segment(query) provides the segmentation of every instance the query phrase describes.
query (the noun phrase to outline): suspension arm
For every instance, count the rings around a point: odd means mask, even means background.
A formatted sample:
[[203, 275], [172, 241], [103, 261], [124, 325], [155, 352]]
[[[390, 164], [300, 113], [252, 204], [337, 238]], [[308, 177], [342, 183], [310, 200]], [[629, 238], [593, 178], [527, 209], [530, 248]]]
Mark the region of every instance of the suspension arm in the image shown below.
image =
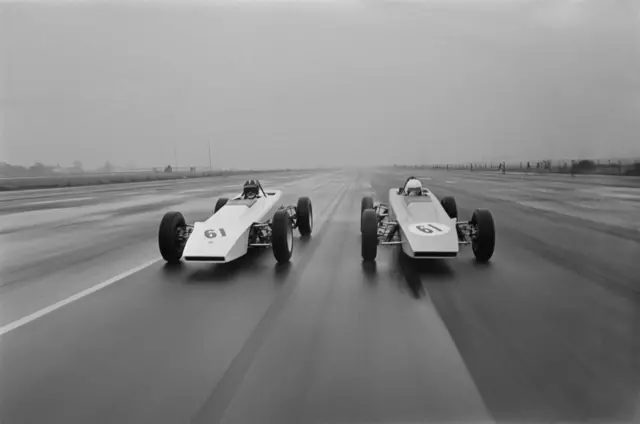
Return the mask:
[[249, 232], [249, 238], [248, 247], [270, 247], [272, 243], [272, 230], [271, 223], [254, 223], [251, 228]]
[[477, 236], [477, 230], [476, 226], [472, 224], [467, 221], [460, 221], [456, 223], [456, 227], [459, 243], [463, 245], [469, 245], [474, 241]]
[[177, 237], [180, 242], [185, 243], [189, 238], [192, 232], [193, 232], [194, 227], [195, 226], [187, 224], [184, 228], [178, 228], [177, 233]]
[[298, 228], [297, 212], [297, 208], [296, 206], [288, 205], [283, 205], [281, 206], [280, 206], [279, 210], [287, 210], [290, 216], [291, 221], [293, 228], [294, 229]]

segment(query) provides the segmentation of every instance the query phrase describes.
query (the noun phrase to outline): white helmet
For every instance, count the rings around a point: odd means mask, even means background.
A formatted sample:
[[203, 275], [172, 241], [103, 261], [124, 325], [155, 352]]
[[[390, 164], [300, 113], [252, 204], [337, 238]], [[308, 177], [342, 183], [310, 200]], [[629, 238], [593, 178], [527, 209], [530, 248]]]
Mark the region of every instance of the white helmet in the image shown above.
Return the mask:
[[422, 193], [422, 186], [421, 182], [417, 179], [410, 179], [406, 184], [405, 189], [405, 193], [408, 195], [421, 195]]

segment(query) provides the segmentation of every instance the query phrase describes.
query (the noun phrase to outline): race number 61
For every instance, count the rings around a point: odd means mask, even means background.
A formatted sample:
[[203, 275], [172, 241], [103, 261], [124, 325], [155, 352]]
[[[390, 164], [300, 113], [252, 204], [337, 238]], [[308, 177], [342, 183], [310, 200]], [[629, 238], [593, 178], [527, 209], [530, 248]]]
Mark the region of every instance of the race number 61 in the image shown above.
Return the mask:
[[224, 229], [220, 228], [216, 230], [215, 229], [211, 229], [205, 230], [205, 234], [204, 232], [205, 237], [210, 239], [215, 238], [219, 235], [222, 237], [226, 237], [226, 233]]
[[425, 225], [420, 225], [416, 226], [416, 229], [426, 234], [431, 234], [435, 232], [443, 232], [443, 230], [433, 224], [432, 224]]

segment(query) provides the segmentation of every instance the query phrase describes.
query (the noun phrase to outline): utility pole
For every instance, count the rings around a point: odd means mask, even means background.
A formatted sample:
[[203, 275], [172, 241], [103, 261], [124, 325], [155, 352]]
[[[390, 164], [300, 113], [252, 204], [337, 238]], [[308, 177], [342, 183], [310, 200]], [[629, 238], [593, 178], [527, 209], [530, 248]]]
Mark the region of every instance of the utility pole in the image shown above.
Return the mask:
[[209, 140], [208, 144], [209, 156], [209, 163], [210, 171], [212, 170], [212, 166], [211, 151], [211, 143]]

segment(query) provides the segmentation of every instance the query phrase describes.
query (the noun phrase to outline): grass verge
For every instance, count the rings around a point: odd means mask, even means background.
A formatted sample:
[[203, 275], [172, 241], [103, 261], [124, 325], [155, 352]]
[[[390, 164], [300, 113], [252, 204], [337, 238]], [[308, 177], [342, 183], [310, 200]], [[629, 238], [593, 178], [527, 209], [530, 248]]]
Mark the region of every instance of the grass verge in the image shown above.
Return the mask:
[[[159, 173], [147, 172], [104, 174], [91, 174], [39, 177], [18, 177], [14, 178], [10, 177], [0, 179], [0, 191], [74, 187], [112, 184], [135, 183], [157, 181], [186, 179], [195, 178], [218, 177], [247, 174], [253, 173], [250, 171], [240, 171], [218, 172], [197, 172], [193, 173], [187, 172]], [[274, 170], [272, 171], [256, 171], [256, 173], [262, 174], [266, 173], [283, 172], [280, 170]]]

